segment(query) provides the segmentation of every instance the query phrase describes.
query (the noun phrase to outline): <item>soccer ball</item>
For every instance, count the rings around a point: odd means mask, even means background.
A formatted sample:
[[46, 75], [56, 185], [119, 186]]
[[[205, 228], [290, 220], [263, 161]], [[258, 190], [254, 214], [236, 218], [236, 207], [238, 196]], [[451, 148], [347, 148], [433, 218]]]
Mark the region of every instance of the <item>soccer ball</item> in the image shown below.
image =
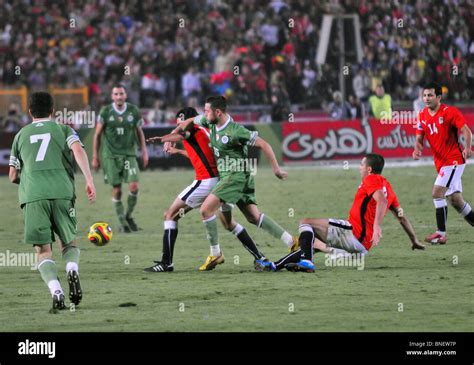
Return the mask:
[[107, 244], [112, 238], [113, 234], [112, 229], [108, 223], [99, 222], [94, 224], [89, 228], [88, 237], [89, 241], [93, 243], [94, 245], [99, 246], [103, 246]]

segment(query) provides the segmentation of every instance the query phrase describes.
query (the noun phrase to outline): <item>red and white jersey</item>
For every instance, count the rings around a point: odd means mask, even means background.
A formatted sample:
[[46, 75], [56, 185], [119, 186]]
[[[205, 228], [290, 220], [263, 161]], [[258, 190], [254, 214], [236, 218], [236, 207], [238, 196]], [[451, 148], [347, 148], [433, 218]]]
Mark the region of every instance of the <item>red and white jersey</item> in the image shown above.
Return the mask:
[[398, 208], [399, 204], [398, 200], [390, 184], [386, 178], [378, 174], [370, 174], [364, 178], [356, 193], [353, 204], [349, 213], [349, 222], [351, 223], [353, 230], [353, 234], [364, 247], [369, 250], [372, 244], [373, 227], [376, 213], [376, 201], [373, 197], [373, 195], [376, 191], [381, 190], [388, 201], [387, 210], [391, 207]]
[[444, 166], [460, 165], [465, 163], [462, 153], [462, 147], [458, 139], [459, 130], [466, 124], [464, 117], [458, 109], [454, 107], [441, 104], [439, 109], [435, 115], [431, 116], [426, 106], [419, 114], [419, 119], [416, 134], [426, 136], [432, 151], [437, 172]]
[[218, 172], [212, 148], [210, 146], [210, 141], [207, 130], [205, 128], [194, 125], [190, 131], [190, 135], [187, 139], [183, 140], [183, 145], [188, 154], [192, 165], [195, 171], [195, 180], [203, 180], [211, 178], [218, 177]]

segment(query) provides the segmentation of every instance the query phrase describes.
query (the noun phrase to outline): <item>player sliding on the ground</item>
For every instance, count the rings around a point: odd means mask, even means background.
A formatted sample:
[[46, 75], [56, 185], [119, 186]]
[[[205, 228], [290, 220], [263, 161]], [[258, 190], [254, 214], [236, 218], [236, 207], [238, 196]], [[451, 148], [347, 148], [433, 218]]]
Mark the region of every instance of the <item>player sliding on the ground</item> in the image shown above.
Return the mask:
[[[280, 168], [270, 145], [258, 136], [258, 132], [251, 132], [246, 128], [234, 122], [230, 115], [226, 113], [227, 107], [226, 99], [222, 96], [214, 96], [208, 98], [205, 103], [204, 114], [187, 120], [179, 125], [175, 132], [162, 138], [163, 141], [173, 141], [177, 132], [184, 135], [196, 125], [209, 128], [211, 145], [217, 160], [217, 166], [219, 174], [219, 180], [201, 206], [200, 213], [206, 228], [211, 246], [211, 252], [203, 266], [208, 267], [214, 267], [224, 261], [220, 248], [217, 231], [216, 213], [222, 204], [236, 204], [248, 221], [281, 240], [292, 250], [296, 249], [297, 243], [290, 234], [268, 216], [260, 212], [256, 205], [254, 177], [250, 167], [252, 164], [248, 157], [248, 146], [255, 146], [261, 149], [270, 163], [276, 178], [283, 179], [287, 177], [287, 173]], [[227, 221], [232, 220], [230, 210], [224, 208], [229, 205], [224, 205], [222, 211]]]
[[[106, 184], [112, 185], [112, 200], [120, 225], [120, 231], [127, 233], [140, 230], [131, 215], [137, 203], [139, 186], [139, 168], [136, 157], [137, 141], [139, 141], [144, 167], [148, 166], [148, 154], [146, 148], [144, 133], [141, 128], [143, 121], [139, 108], [132, 104], [126, 102], [127, 94], [123, 85], [119, 84], [112, 88], [112, 103], [102, 108], [99, 115], [93, 142], [93, 157], [92, 166], [97, 171], [100, 165], [99, 158], [100, 142], [103, 141], [101, 161], [104, 172], [104, 180]], [[122, 181], [129, 184], [129, 192], [126, 212], [123, 205], [121, 185]]]
[[[434, 244], [446, 244], [447, 240], [446, 230], [447, 214], [448, 209], [446, 200], [446, 196], [450, 203], [464, 218], [470, 225], [474, 227], [474, 213], [468, 203], [464, 201], [462, 194], [462, 184], [461, 180], [466, 161], [471, 155], [472, 132], [466, 124], [465, 119], [457, 108], [441, 104], [442, 91], [440, 86], [433, 84], [429, 84], [424, 87], [423, 94], [423, 100], [426, 106], [419, 114], [416, 135], [416, 142], [414, 147], [413, 158], [418, 161], [422, 154], [424, 137], [426, 136], [432, 150], [435, 164], [438, 175], [433, 186], [432, 195], [436, 213], [437, 231], [426, 238], [425, 241]], [[460, 144], [458, 138], [459, 131], [464, 137], [465, 148]]]
[[313, 261], [313, 250], [319, 251], [330, 254], [334, 257], [356, 254], [366, 255], [372, 246], [377, 246], [382, 236], [381, 224], [388, 208], [396, 216], [411, 241], [413, 250], [426, 248], [418, 240], [411, 224], [401, 208], [389, 182], [381, 175], [384, 165], [384, 160], [381, 155], [373, 154], [368, 154], [362, 159], [359, 169], [362, 178], [362, 182], [358, 189], [347, 221], [339, 219], [303, 219], [300, 223], [299, 230], [300, 234], [299, 239], [300, 250], [295, 251], [275, 262], [264, 262], [260, 261], [256, 263], [256, 268], [265, 271], [276, 271], [285, 268], [292, 271], [314, 272], [315, 267]]
[[[208, 131], [196, 125], [183, 136], [178, 134], [173, 135], [173, 142], [182, 141], [185, 151], [168, 145], [165, 151], [172, 154], [179, 153], [189, 158], [195, 171], [195, 179], [192, 184], [183, 190], [165, 212], [162, 258], [161, 261], [155, 261], [155, 265], [143, 270], [147, 272], [169, 272], [174, 270], [173, 263], [173, 253], [178, 231], [177, 222], [184, 214], [195, 208], [199, 208], [218, 181], [218, 173], [215, 159], [209, 143]], [[232, 219], [232, 215], [220, 213], [220, 218], [225, 228], [236, 236], [247, 250], [254, 256], [255, 260], [265, 260], [264, 256], [258, 249], [255, 243], [244, 228]], [[179, 122], [199, 115], [194, 108], [184, 108], [177, 113], [176, 117]], [[205, 265], [199, 267], [201, 271], [212, 270], [215, 266]], [[148, 142], [162, 141], [162, 137], [153, 137], [146, 140]]]
[[25, 243], [33, 245], [37, 254], [38, 271], [49, 289], [53, 299], [52, 314], [65, 307], [63, 290], [60, 284], [56, 265], [52, 258], [52, 243], [57, 235], [59, 239], [59, 247], [66, 262], [66, 270], [69, 287], [69, 299], [74, 305], [78, 305], [82, 298], [82, 291], [79, 279], [79, 270], [78, 266], [80, 253], [74, 242], [77, 231], [76, 211], [74, 206], [75, 198], [73, 155], [86, 180], [86, 192], [90, 201], [95, 201], [95, 189], [86, 153], [76, 133], [71, 127], [57, 123], [52, 117], [53, 111], [53, 100], [50, 94], [42, 92], [32, 94], [29, 104], [29, 113], [34, 121], [23, 128], [16, 134], [11, 151], [9, 177], [11, 182], [19, 185], [19, 200], [25, 223], [24, 229]]

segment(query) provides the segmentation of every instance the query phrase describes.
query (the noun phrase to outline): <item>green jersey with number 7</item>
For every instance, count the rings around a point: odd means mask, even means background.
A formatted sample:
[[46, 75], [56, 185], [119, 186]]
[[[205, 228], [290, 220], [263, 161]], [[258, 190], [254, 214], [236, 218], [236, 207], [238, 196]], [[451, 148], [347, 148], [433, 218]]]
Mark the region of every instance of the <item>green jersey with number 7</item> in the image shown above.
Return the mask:
[[34, 122], [22, 128], [16, 135], [13, 142], [9, 164], [21, 172], [21, 177], [19, 189], [19, 197], [20, 205], [40, 200], [55, 199], [65, 199], [70, 200], [75, 199], [73, 164], [73, 157], [70, 147], [75, 142], [80, 141], [78, 135], [70, 126], [59, 124], [52, 120], [45, 118]]

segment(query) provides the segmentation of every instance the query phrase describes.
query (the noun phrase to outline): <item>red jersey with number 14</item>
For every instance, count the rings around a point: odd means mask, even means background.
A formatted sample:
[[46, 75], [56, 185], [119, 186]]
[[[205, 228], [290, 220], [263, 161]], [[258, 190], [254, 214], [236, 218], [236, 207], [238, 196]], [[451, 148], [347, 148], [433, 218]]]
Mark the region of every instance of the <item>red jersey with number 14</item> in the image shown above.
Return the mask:
[[459, 130], [466, 124], [464, 117], [458, 109], [454, 107], [441, 104], [439, 109], [435, 115], [431, 116], [426, 106], [419, 114], [419, 119], [416, 134], [426, 136], [432, 151], [436, 168], [438, 173], [443, 166], [451, 166], [465, 163], [462, 153], [462, 147], [458, 139]]
[[391, 207], [398, 208], [399, 206], [398, 200], [390, 184], [386, 178], [378, 174], [370, 174], [363, 179], [363, 180], [356, 193], [353, 204], [349, 213], [349, 221], [353, 228], [353, 234], [368, 251], [371, 247], [372, 243], [371, 243], [376, 210], [376, 202], [372, 195], [377, 191], [381, 190], [388, 201], [387, 210]]
[[211, 178], [218, 177], [218, 172], [213, 151], [210, 146], [210, 142], [208, 132], [205, 128], [194, 125], [190, 131], [190, 135], [187, 139], [183, 140], [183, 145], [189, 157], [195, 172], [195, 180], [203, 180]]

